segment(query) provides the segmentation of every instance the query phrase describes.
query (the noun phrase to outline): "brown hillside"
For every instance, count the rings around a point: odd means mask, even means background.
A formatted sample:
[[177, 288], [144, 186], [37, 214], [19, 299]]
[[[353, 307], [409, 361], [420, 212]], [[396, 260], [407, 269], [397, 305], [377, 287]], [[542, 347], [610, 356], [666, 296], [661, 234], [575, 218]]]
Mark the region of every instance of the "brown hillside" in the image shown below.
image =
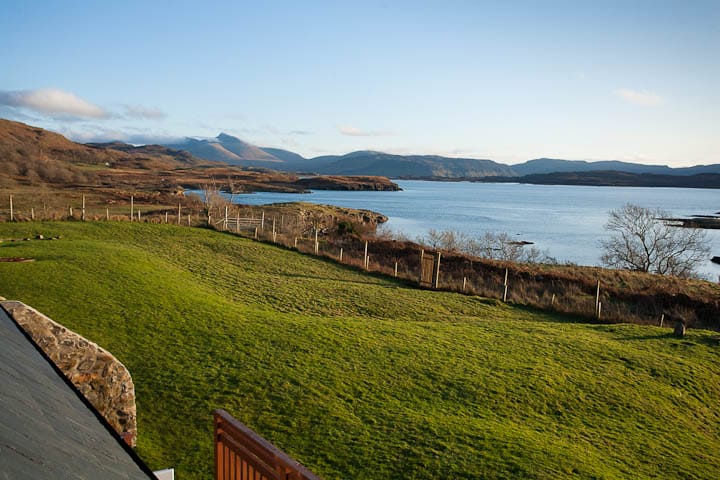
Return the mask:
[[79, 184], [93, 182], [94, 176], [90, 170], [79, 168], [80, 165], [99, 165], [116, 162], [125, 158], [126, 154], [91, 147], [75, 143], [58, 134], [39, 128], [8, 120], [0, 119], [0, 184], [5, 185], [40, 182], [59, 184]]

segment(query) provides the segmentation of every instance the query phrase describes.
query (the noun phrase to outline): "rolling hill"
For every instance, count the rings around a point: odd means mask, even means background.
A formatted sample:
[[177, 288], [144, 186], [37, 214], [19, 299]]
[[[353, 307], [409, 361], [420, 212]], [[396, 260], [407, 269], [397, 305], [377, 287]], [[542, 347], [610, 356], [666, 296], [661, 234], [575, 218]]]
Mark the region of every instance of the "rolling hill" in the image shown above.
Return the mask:
[[430, 178], [434, 177], [445, 178], [501, 176], [513, 176], [514, 172], [509, 166], [500, 164], [490, 160], [459, 158], [453, 158], [429, 155], [396, 155], [372, 151], [359, 151], [340, 156], [331, 156], [317, 157], [308, 161], [308, 166], [314, 171], [325, 174], [354, 175], [381, 175], [377, 172], [384, 172], [383, 176], [398, 178]]
[[61, 236], [58, 241], [1, 242], [0, 255], [36, 259], [27, 263], [0, 262], [0, 295], [27, 303], [112, 352], [129, 368], [135, 382], [138, 413], [138, 454], [155, 469], [174, 466], [180, 479], [211, 479], [213, 464], [211, 410], [222, 407], [326, 479], [529, 478], [533, 479], [662, 478], [715, 478], [720, 468], [720, 414], [715, 406], [720, 395], [720, 351], [715, 331], [691, 330], [684, 339], [673, 338], [668, 328], [633, 325], [602, 325], [456, 293], [419, 290], [404, 282], [373, 275], [269, 245], [203, 229], [134, 222], [0, 223], [0, 239]]
[[695, 166], [682, 168], [673, 168], [666, 165], [649, 165], [617, 161], [598, 161], [590, 162], [582, 160], [568, 160], [540, 158], [512, 166], [513, 171], [519, 176], [555, 173], [611, 171], [638, 174], [673, 175], [695, 175], [705, 173], [713, 173], [720, 174], [720, 164]]

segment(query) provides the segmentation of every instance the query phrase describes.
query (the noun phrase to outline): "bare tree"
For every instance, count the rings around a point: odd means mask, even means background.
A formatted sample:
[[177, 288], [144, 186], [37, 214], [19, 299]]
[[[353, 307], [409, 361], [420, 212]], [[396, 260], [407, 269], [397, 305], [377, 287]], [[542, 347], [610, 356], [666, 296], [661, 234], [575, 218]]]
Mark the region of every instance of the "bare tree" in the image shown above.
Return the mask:
[[439, 231], [431, 228], [426, 235], [418, 238], [419, 243], [426, 245], [432, 248], [455, 253], [468, 253], [469, 245], [472, 240], [468, 235], [462, 232], [449, 230]]
[[471, 240], [468, 246], [467, 252], [478, 257], [507, 261], [523, 263], [544, 263], [553, 264], [557, 263], [557, 259], [550, 256], [547, 251], [543, 251], [534, 246], [529, 242], [524, 242], [515, 240], [506, 232], [497, 233], [491, 232], [487, 232], [479, 238]]
[[548, 253], [526, 243], [513, 240], [511, 236], [505, 232], [499, 233], [487, 232], [479, 238], [473, 238], [463, 232], [455, 231], [439, 231], [431, 229], [427, 235], [418, 238], [419, 243], [427, 245], [433, 248], [456, 253], [463, 253], [483, 258], [524, 263], [557, 263], [556, 259], [548, 255]]
[[696, 269], [697, 265], [707, 259], [710, 251], [709, 241], [705, 232], [699, 229], [681, 227], [672, 225], [666, 219], [670, 217], [669, 213], [660, 209], [651, 209], [627, 203], [623, 208], [611, 211], [605, 229], [613, 233], [612, 238], [599, 242], [603, 249], [601, 260], [604, 266], [683, 277], [694, 277], [698, 275]]

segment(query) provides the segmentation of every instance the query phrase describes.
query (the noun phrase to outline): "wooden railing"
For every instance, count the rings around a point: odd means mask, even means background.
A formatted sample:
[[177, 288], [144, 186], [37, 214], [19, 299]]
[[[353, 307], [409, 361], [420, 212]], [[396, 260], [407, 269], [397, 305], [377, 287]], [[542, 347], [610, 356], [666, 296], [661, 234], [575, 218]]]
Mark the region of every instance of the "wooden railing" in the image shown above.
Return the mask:
[[235, 419], [225, 411], [220, 409], [214, 411], [215, 473], [215, 480], [321, 480], [316, 475], [243, 424]]

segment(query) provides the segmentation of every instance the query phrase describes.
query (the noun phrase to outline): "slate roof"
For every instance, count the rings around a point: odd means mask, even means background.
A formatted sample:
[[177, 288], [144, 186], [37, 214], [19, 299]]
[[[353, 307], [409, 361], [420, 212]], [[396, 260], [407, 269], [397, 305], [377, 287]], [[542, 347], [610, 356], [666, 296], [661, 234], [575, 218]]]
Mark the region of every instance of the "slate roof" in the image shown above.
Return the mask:
[[0, 479], [156, 479], [151, 471], [111, 430], [98, 416], [94, 410], [36, 348], [5, 311], [0, 308]]

